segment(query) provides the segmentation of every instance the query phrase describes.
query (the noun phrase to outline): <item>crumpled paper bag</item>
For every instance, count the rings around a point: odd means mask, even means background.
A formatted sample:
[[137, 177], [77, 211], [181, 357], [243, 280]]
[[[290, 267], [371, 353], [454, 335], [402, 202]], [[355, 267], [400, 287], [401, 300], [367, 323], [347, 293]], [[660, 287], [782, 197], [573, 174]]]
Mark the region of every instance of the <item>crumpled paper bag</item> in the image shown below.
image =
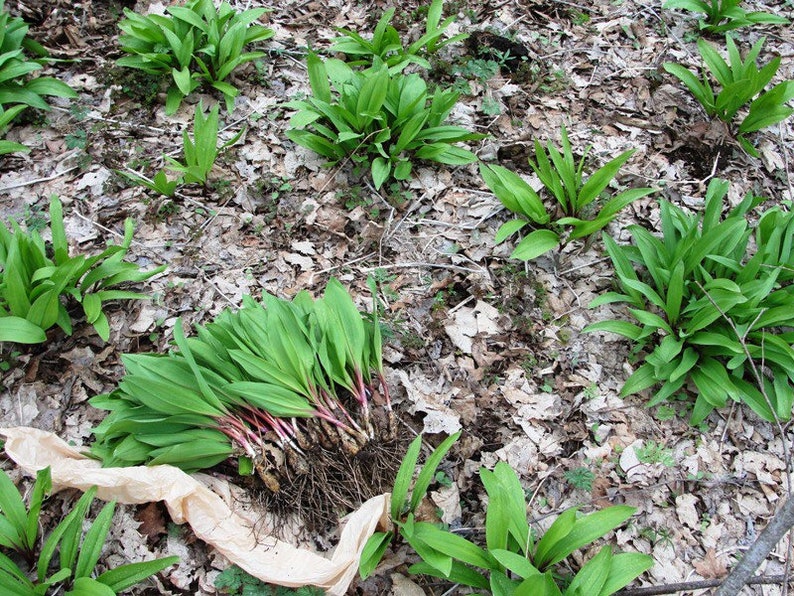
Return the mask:
[[165, 465], [118, 468], [102, 468], [100, 462], [86, 457], [54, 434], [30, 427], [0, 428], [0, 434], [6, 437], [5, 450], [9, 457], [30, 475], [50, 465], [54, 489], [75, 488], [85, 491], [94, 485], [98, 487], [97, 498], [128, 504], [164, 501], [175, 524], [188, 522], [196, 536], [217, 550], [232, 562], [263, 581], [289, 587], [312, 585], [322, 587], [331, 595], [343, 595], [357, 572], [363, 546], [379, 525], [385, 526], [388, 521], [389, 495], [385, 494], [370, 499], [348, 517], [340, 536], [340, 540], [330, 559], [271, 537], [259, 538], [248, 523], [230, 509], [226, 502], [195, 478], [172, 466]]

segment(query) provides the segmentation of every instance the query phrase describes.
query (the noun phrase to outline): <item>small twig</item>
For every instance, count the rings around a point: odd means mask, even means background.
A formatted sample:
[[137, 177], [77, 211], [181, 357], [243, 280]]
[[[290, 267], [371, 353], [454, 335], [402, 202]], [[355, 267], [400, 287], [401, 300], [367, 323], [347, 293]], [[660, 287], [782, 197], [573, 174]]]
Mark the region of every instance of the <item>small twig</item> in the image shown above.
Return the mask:
[[340, 264], [331, 266], [313, 273], [311, 278], [311, 282], [313, 284], [314, 276], [330, 272], [339, 269], [348, 267], [355, 263], [365, 260], [372, 257], [377, 253], [371, 252], [370, 253], [353, 259]]
[[713, 178], [716, 174], [717, 169], [719, 160], [721, 155], [718, 150], [712, 166], [711, 172], [704, 178], [700, 180], [700, 184], [702, 184], [709, 180]]
[[603, 257], [591, 262], [575, 266], [562, 271], [557, 272], [558, 276], [563, 276], [567, 274], [578, 270], [584, 268], [606, 261], [610, 260], [610, 257], [606, 256], [608, 257]]
[[[93, 220], [85, 216], [76, 209], [72, 213], [79, 218], [95, 227], [99, 228], [105, 232], [123, 239], [124, 235]], [[134, 239], [131, 244], [136, 245], [141, 247], [145, 247], [144, 245]]]
[[[718, 587], [722, 585], [722, 580], [717, 579], [709, 580], [694, 581], [666, 584], [659, 586], [653, 586], [625, 589], [618, 592], [616, 596], [657, 596], [667, 594], [672, 594], [684, 591], [690, 591]], [[785, 580], [785, 576], [781, 575], [776, 575], [772, 576], [763, 576], [751, 578], [747, 581], [747, 585], [758, 585], [779, 584]]]
[[411, 268], [436, 268], [473, 273], [483, 274], [483, 270], [477, 270], [460, 266], [437, 263], [421, 262], [408, 262], [404, 263], [385, 264], [373, 267], [360, 268], [360, 272], [366, 273], [374, 271], [378, 269]]
[[[95, 115], [89, 112], [85, 116], [86, 119], [113, 124], [126, 128], [133, 128], [137, 130], [146, 129], [158, 134], [158, 135], [171, 134], [176, 134], [171, 131], [164, 129], [142, 124], [136, 121], [123, 121], [104, 117], [99, 115]], [[53, 106], [54, 110], [66, 113], [70, 111], [66, 108], [64, 108]]]
[[70, 168], [47, 177], [40, 178], [26, 181], [14, 184], [1, 188], [0, 189], [0, 193], [19, 188], [53, 180], [65, 175], [75, 170], [79, 169], [80, 166], [72, 166]]
[[195, 268], [200, 274], [203, 280], [213, 287], [213, 288], [227, 303], [235, 309], [238, 305], [229, 298], [209, 277], [204, 270], [197, 266], [194, 266]]

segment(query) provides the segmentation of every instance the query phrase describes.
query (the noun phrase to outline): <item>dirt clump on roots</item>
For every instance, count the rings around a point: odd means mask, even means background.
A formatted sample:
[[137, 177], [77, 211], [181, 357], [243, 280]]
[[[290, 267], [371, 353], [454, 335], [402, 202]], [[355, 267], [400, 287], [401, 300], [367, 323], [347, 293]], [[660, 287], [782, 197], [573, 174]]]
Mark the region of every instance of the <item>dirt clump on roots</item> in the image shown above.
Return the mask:
[[272, 516], [274, 534], [280, 538], [287, 538], [294, 533], [294, 520], [298, 520], [304, 531], [312, 535], [325, 535], [335, 530], [341, 517], [356, 509], [368, 499], [390, 491], [405, 451], [412, 437], [401, 424], [395, 424], [394, 416], [375, 408], [371, 416], [372, 435], [364, 442], [356, 443], [347, 435], [326, 422], [315, 419], [307, 421], [299, 444], [278, 447], [274, 443], [260, 461], [255, 463], [255, 473], [245, 479], [244, 485], [254, 501]]

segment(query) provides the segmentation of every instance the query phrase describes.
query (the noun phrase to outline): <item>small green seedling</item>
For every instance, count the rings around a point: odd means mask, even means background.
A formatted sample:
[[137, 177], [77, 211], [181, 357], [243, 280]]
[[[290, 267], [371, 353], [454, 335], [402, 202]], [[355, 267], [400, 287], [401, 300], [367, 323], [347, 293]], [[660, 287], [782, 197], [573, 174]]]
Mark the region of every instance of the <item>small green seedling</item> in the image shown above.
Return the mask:
[[433, 0], [429, 8], [425, 24], [425, 33], [418, 39], [406, 47], [400, 38], [399, 33], [390, 23], [397, 9], [393, 8], [386, 10], [376, 25], [372, 39], [367, 39], [352, 30], [341, 28], [336, 29], [344, 35], [333, 40], [331, 48], [332, 52], [341, 52], [355, 60], [348, 64], [371, 66], [376, 57], [385, 63], [392, 72], [398, 72], [410, 64], [416, 64], [429, 70], [432, 66], [426, 57], [436, 53], [445, 46], [466, 39], [469, 34], [461, 33], [448, 38], [442, 36], [456, 18], [452, 15], [442, 22], [443, 0]]
[[[244, 133], [243, 129], [218, 148], [219, 116], [219, 109], [217, 105], [213, 106], [208, 113], [204, 111], [202, 101], [195, 106], [193, 126], [193, 139], [186, 129], [183, 133], [184, 164], [172, 158], [166, 157], [169, 164], [168, 169], [181, 175], [179, 181], [189, 184], [194, 183], [206, 185], [211, 171], [220, 152], [236, 143]], [[159, 172], [163, 175], [161, 179], [163, 189], [168, 191], [173, 183], [165, 180], [165, 173]]]

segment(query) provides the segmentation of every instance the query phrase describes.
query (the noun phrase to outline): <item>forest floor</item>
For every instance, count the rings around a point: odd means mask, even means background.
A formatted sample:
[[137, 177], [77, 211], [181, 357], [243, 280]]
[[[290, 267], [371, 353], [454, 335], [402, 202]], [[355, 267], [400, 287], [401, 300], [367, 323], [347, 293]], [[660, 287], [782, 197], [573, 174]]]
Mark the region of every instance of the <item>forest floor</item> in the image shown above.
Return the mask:
[[[340, 26], [368, 34], [390, 2], [287, 0], [273, 3], [265, 21], [276, 36], [261, 45], [268, 55], [236, 71], [231, 80], [241, 91], [232, 114], [221, 112], [225, 139], [245, 127], [243, 138], [220, 157], [207, 188], [183, 187], [174, 199], [158, 197], [117, 173], [128, 168], [150, 176], [164, 165], [162, 155], [180, 156], [183, 130], [192, 119], [194, 101], [218, 102], [212, 94], [191, 96], [174, 117], [166, 117], [157, 82], [118, 66], [117, 24], [124, 8], [162, 10], [162, 2], [9, 0], [5, 6], [32, 23], [31, 34], [60, 59], [45, 70], [74, 87], [79, 99], [53, 101], [53, 110], [10, 130], [7, 137], [32, 147], [29, 153], [0, 158], [0, 217], [42, 226], [50, 196], [62, 198], [72, 251], [92, 252], [119, 238], [126, 217], [136, 221], [131, 256], [142, 268], [167, 263], [167, 271], [141, 286], [154, 300], [110, 306], [111, 338], [106, 344], [80, 323], [70, 338], [54, 330], [48, 343], [9, 355], [0, 396], [0, 426], [32, 425], [84, 446], [103, 414], [86, 403], [90, 397], [110, 391], [122, 376], [121, 353], [168, 350], [178, 316], [188, 325], [205, 324], [225, 308], [240, 306], [242, 295], [269, 292], [289, 299], [302, 289], [319, 296], [330, 276], [339, 278], [362, 307], [372, 308], [367, 278], [375, 278], [385, 310], [387, 375], [407, 441], [421, 431], [430, 445], [463, 430], [430, 491], [444, 522], [459, 528], [483, 528], [485, 501], [477, 470], [506, 460], [520, 476], [530, 500], [529, 515], [543, 527], [561, 510], [576, 505], [586, 511], [621, 502], [637, 508], [631, 523], [609, 538], [618, 550], [650, 553], [656, 564], [637, 585], [724, 577], [786, 498], [784, 445], [793, 442], [790, 424], [779, 430], [740, 405], [713, 413], [700, 428], [687, 424], [686, 402], [648, 409], [642, 396], [619, 399], [618, 392], [635, 365], [628, 342], [612, 334], [580, 333], [587, 324], [622, 314], [620, 308], [587, 308], [592, 299], [613, 285], [614, 273], [599, 238], [570, 244], [529, 263], [511, 260], [512, 240], [496, 245], [493, 234], [508, 215], [482, 182], [476, 166], [419, 165], [413, 180], [376, 190], [348, 167], [322, 168], [322, 160], [286, 139], [290, 110], [282, 104], [308, 92], [305, 48], [326, 48]], [[526, 161], [534, 139], [558, 143], [565, 124], [576, 152], [592, 144], [591, 163], [601, 164], [628, 149], [637, 150], [619, 176], [621, 187], [654, 186], [659, 192], [631, 204], [607, 230], [620, 242], [629, 242], [628, 225], [640, 224], [659, 234], [659, 197], [697, 211], [712, 176], [731, 181], [728, 199], [734, 205], [750, 192], [776, 202], [792, 199], [793, 120], [754, 135], [761, 158], [745, 155], [726, 128], [710, 123], [685, 88], [661, 68], [666, 60], [698, 65], [694, 18], [637, 0], [479, 2], [460, 0], [444, 7], [459, 16], [452, 31], [502, 36], [527, 52], [518, 74], [511, 74], [466, 42], [445, 48], [428, 78], [463, 91], [451, 120], [489, 137], [470, 146], [484, 162], [504, 165], [534, 179]], [[147, 551], [181, 555], [181, 563], [150, 593], [214, 595], [213, 580], [227, 563], [183, 527], [168, 527], [162, 511], [143, 506], [118, 509], [106, 556], [143, 557]], [[736, 35], [744, 46], [766, 35], [763, 57], [782, 56], [781, 79], [794, 79], [794, 29], [790, 26], [740, 29]], [[353, 594], [405, 593], [410, 554], [405, 548], [389, 553], [374, 577], [350, 587]], [[417, 37], [417, 0], [398, 3], [396, 24], [403, 35]], [[786, 556], [785, 540], [760, 568], [763, 575], [781, 574]], [[791, 17], [793, 5], [788, 1], [749, 2], [753, 7]], [[332, 526], [300, 539], [318, 549], [333, 543]], [[427, 594], [449, 593], [450, 584], [415, 580]], [[781, 594], [779, 585], [747, 590], [747, 594]], [[237, 1], [241, 9], [265, 4]], [[362, 500], [383, 486], [362, 490]]]

